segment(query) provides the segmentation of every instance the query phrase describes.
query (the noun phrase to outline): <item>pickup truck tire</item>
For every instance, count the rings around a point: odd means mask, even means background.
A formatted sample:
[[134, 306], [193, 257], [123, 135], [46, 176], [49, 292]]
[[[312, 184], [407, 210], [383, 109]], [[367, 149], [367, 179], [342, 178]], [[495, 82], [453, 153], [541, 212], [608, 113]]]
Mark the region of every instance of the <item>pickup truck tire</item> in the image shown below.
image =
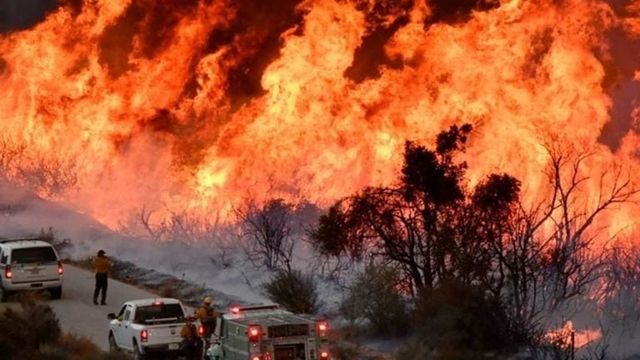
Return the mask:
[[109, 349], [112, 352], [117, 352], [120, 350], [115, 340], [113, 333], [110, 332], [108, 337]]
[[145, 355], [141, 353], [136, 341], [134, 339], [133, 343], [134, 351], [133, 356], [133, 360], [142, 360], [146, 359], [146, 357]]
[[51, 299], [60, 299], [62, 294], [62, 287], [60, 286], [58, 287], [57, 287], [50, 289]]

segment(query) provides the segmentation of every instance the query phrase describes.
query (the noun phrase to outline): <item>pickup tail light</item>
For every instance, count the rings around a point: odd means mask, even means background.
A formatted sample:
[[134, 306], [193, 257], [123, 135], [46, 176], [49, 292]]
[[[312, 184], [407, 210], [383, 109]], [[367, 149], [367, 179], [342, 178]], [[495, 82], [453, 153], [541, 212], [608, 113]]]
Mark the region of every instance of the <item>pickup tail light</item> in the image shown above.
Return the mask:
[[61, 261], [58, 261], [58, 265], [57, 270], [59, 276], [62, 276], [64, 272], [64, 270], [63, 265]]
[[148, 330], [144, 329], [145, 330], [141, 330], [140, 335], [140, 341], [144, 343], [148, 342], [149, 336]]
[[11, 265], [6, 265], [4, 274], [6, 279], [11, 279], [13, 274], [12, 273]]

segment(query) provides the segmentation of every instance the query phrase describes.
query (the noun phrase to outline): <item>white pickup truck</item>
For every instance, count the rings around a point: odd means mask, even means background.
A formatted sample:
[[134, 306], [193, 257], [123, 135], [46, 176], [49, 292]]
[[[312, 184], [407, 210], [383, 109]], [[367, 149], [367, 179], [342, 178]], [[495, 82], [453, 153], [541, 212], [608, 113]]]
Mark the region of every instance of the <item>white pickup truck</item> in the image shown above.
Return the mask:
[[110, 321], [108, 339], [111, 350], [124, 350], [133, 353], [135, 359], [143, 359], [150, 355], [161, 355], [176, 356], [181, 355], [183, 351], [181, 343], [181, 330], [185, 322], [185, 310], [180, 300], [169, 298], [153, 298], [128, 301], [122, 305], [118, 314], [113, 313], [107, 314]]

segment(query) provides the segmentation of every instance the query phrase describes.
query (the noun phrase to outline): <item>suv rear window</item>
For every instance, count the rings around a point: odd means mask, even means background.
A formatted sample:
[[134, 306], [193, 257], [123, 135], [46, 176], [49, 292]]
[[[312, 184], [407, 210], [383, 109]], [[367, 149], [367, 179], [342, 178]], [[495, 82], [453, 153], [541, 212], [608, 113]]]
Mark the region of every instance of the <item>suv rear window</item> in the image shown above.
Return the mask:
[[175, 322], [182, 321], [184, 317], [184, 313], [180, 304], [157, 304], [159, 305], [142, 306], [137, 308], [134, 322], [139, 323], [166, 322]]
[[52, 247], [35, 247], [33, 248], [28, 248], [14, 249], [11, 254], [11, 262], [14, 264], [45, 263], [55, 262], [58, 260]]

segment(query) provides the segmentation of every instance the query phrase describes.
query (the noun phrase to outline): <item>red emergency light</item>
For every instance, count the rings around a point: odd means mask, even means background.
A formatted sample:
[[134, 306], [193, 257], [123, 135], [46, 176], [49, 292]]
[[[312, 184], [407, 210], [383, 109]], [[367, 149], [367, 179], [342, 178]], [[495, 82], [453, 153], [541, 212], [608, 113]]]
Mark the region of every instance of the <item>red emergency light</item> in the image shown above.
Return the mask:
[[321, 320], [316, 322], [316, 327], [318, 332], [318, 336], [323, 337], [327, 336], [329, 328], [329, 325], [327, 321]]
[[256, 343], [260, 341], [262, 330], [260, 325], [251, 325], [248, 327], [247, 334], [250, 342], [252, 343]]

